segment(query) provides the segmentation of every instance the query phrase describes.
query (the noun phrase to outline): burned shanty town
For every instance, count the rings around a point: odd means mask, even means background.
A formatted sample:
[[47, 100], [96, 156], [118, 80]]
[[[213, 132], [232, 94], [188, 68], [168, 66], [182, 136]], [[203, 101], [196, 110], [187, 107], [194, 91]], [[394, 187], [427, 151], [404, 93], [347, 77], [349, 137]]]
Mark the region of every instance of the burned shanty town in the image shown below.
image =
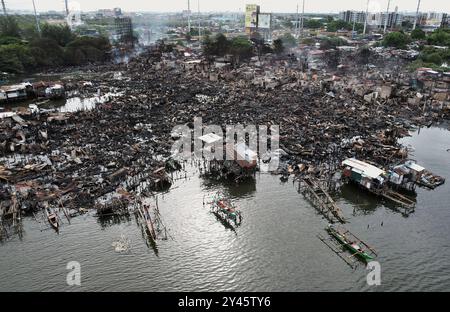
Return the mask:
[[[43, 0], [35, 0], [32, 7], [3, 7], [0, 30], [0, 291], [37, 291], [70, 290], [74, 287], [66, 283], [66, 264], [71, 260], [79, 262], [83, 275], [79, 291], [370, 291], [374, 286], [381, 291], [441, 291], [449, 288], [449, 280], [436, 278], [437, 271], [448, 277], [450, 267], [437, 254], [449, 255], [448, 246], [450, 151], [450, 30], [442, 2], [429, 0], [407, 5], [402, 1], [344, 1], [349, 6], [332, 8], [331, 1], [281, 1], [277, 4], [236, 2], [236, 7], [202, 1], [176, 1], [176, 11], [162, 1], [123, 3], [123, 8], [106, 9], [81, 1], [81, 8], [64, 7], [53, 9]], [[371, 283], [365, 277], [374, 263], [382, 268], [383, 280]], [[30, 276], [31, 268], [46, 267]], [[420, 270], [414, 276], [407, 270]]]

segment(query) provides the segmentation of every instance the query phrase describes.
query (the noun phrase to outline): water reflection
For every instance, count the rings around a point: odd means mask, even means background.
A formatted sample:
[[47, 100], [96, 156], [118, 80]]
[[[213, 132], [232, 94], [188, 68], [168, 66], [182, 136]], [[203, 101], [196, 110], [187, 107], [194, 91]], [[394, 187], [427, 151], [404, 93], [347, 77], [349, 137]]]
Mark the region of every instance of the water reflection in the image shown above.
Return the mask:
[[239, 198], [252, 197], [256, 192], [256, 180], [252, 178], [248, 178], [240, 183], [236, 183], [225, 178], [218, 179], [212, 176], [208, 175], [202, 175], [201, 178], [202, 183], [201, 185], [203, 189], [208, 190], [215, 190], [219, 189], [232, 198]]
[[141, 233], [141, 235], [146, 245], [149, 249], [152, 249], [157, 257], [159, 256], [159, 252], [158, 247], [156, 243], [147, 232], [146, 227], [139, 219], [137, 215], [135, 213], [135, 218], [136, 224], [139, 228]]
[[118, 214], [110, 214], [112, 215], [101, 216], [97, 217], [97, 221], [103, 230], [108, 227], [112, 227], [112, 226], [121, 224], [122, 223], [127, 223], [131, 222], [131, 218], [130, 214], [116, 215]]

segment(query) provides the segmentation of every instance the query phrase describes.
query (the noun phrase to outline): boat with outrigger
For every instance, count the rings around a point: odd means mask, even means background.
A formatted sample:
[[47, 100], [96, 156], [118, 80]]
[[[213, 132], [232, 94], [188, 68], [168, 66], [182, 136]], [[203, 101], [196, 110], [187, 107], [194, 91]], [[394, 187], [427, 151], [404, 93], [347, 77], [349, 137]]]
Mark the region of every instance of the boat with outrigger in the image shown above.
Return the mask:
[[[371, 247], [353, 234], [341, 226], [337, 226], [329, 224], [326, 230], [330, 237], [331, 238], [325, 238], [318, 234], [318, 238], [337, 254], [337, 255], [353, 268], [356, 266], [356, 261], [351, 261], [356, 258], [362, 261], [367, 264], [375, 259], [377, 255], [376, 251]], [[347, 256], [341, 254], [347, 251], [352, 254]]]
[[231, 221], [237, 226], [241, 225], [242, 219], [242, 214], [232, 202], [222, 192], [218, 192], [210, 203], [210, 208], [212, 213], [216, 215], [219, 219], [226, 222], [231, 225]]

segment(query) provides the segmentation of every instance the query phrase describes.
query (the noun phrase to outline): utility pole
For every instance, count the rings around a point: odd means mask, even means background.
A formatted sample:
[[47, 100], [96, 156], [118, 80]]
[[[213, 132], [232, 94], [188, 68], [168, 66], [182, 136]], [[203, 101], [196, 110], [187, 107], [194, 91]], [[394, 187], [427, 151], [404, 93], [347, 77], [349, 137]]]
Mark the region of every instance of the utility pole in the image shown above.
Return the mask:
[[32, 0], [34, 11], [35, 18], [37, 31], [38, 31], [39, 36], [41, 36], [41, 31], [39, 23], [39, 20], [37, 16], [35, 2], [36, 1]]
[[297, 5], [297, 11], [296, 9], [297, 15], [296, 29], [296, 33], [298, 39], [299, 33], [299, 11], [298, 2]]
[[5, 16], [7, 15], [6, 6], [4, 0], [1, 0], [2, 4], [3, 12]]
[[69, 14], [68, 1], [68, 0], [65, 0], [65, 4], [66, 18]]
[[198, 0], [198, 30], [199, 42], [201, 39], [201, 22], [200, 7], [200, 0]]
[[190, 34], [191, 30], [191, 18], [190, 14], [191, 16], [190, 7], [190, 0], [188, 0], [188, 34]]
[[365, 16], [365, 20], [363, 33], [365, 36], [366, 32], [368, 19], [368, 14], [369, 4], [370, 0], [367, 1], [367, 6]]
[[[390, 1], [392, 0], [388, 0], [388, 4], [385, 18], [384, 30], [384, 34], [386, 33], [388, 21], [389, 15]], [[392, 23], [394, 22], [393, 20]]]
[[416, 29], [417, 21], [419, 13], [421, 0], [418, 0], [418, 4], [416, 14], [414, 23], [413, 28], [414, 31]]
[[304, 23], [304, 18], [305, 4], [305, 0], [303, 0], [302, 16], [301, 21], [301, 36], [303, 39]]

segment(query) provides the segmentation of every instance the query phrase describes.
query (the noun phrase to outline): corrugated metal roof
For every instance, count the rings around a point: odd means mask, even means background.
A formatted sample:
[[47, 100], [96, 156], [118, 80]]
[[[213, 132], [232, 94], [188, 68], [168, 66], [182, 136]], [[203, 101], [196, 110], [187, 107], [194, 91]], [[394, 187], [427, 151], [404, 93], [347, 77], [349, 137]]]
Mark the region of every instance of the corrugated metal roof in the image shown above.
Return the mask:
[[342, 162], [343, 165], [351, 167], [356, 169], [362, 172], [364, 175], [374, 179], [380, 176], [381, 175], [385, 174], [385, 171], [374, 166], [359, 160], [352, 158], [346, 160]]
[[209, 133], [205, 135], [199, 137], [199, 139], [208, 144], [214, 143], [219, 141], [222, 140], [222, 137], [219, 136], [214, 133]]
[[405, 165], [409, 168], [415, 171], [420, 172], [421, 172], [425, 170], [425, 168], [413, 162], [406, 162]]

